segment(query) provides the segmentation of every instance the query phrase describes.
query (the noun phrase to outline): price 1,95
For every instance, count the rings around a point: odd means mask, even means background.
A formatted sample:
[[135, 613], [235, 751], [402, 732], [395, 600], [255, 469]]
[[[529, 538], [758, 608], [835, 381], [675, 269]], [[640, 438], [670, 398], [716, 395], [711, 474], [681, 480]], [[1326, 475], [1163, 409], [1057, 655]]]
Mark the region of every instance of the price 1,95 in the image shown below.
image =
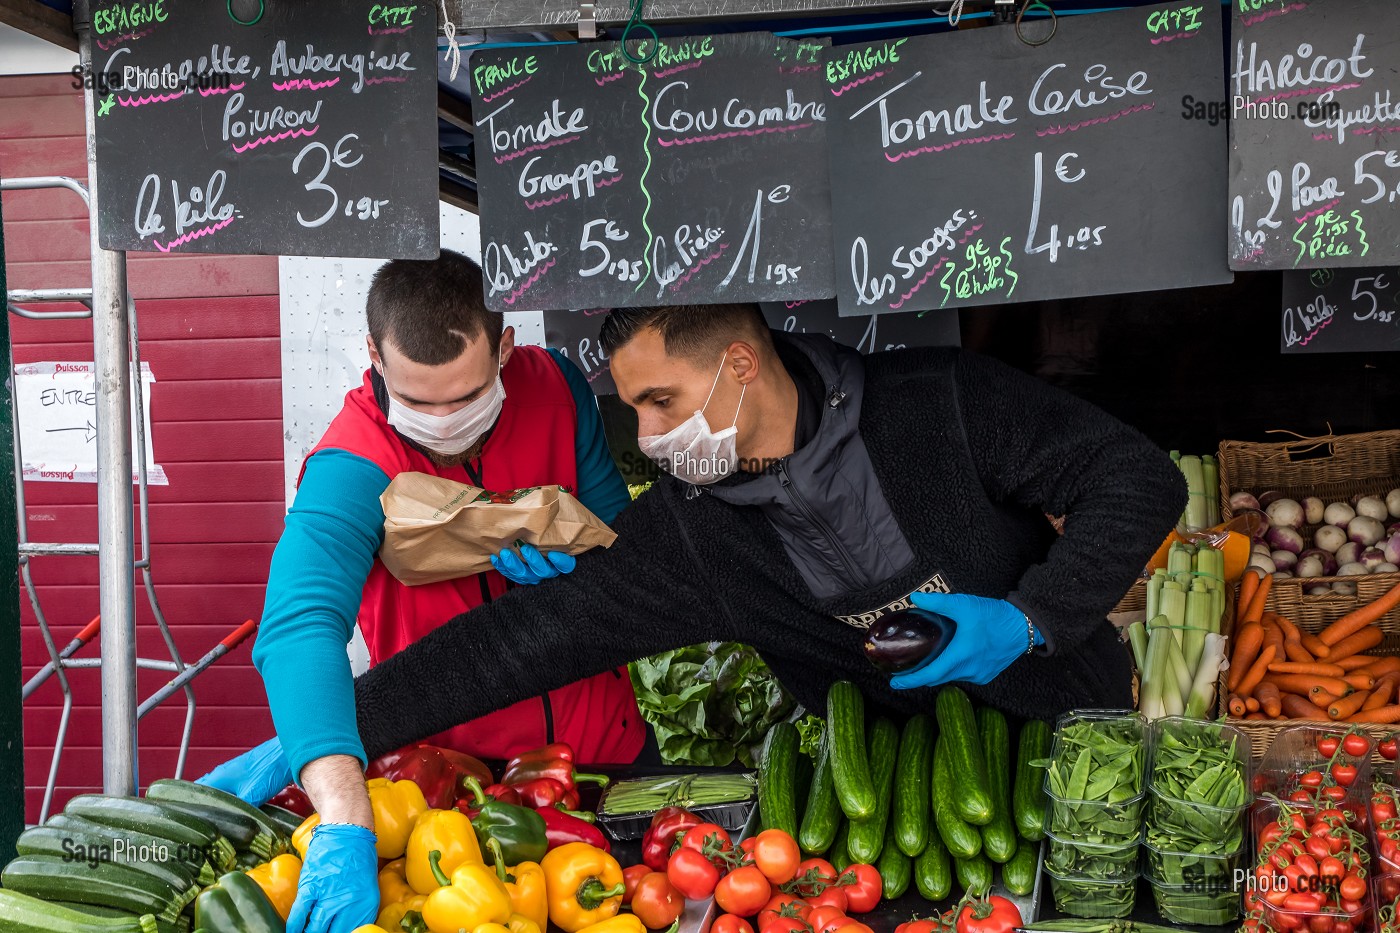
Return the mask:
[[[306, 228], [319, 228], [339, 212], [348, 217], [365, 220], [378, 218], [381, 210], [390, 200], [365, 196], [345, 198], [343, 209], [341, 193], [327, 180], [333, 167], [345, 170], [354, 169], [363, 159], [363, 155], [356, 153], [352, 144], [358, 138], [358, 134], [350, 133], [341, 137], [332, 148], [321, 142], [308, 143], [298, 154], [292, 164], [292, 173], [299, 178], [303, 176], [302, 167], [304, 161], [308, 172], [315, 171], [315, 175], [303, 185], [306, 191], [315, 193], [322, 192], [330, 199], [328, 205], [322, 195], [317, 195], [326, 206], [322, 214], [308, 218], [299, 208], [296, 215], [299, 223]], [[345, 174], [337, 171], [337, 176]]]

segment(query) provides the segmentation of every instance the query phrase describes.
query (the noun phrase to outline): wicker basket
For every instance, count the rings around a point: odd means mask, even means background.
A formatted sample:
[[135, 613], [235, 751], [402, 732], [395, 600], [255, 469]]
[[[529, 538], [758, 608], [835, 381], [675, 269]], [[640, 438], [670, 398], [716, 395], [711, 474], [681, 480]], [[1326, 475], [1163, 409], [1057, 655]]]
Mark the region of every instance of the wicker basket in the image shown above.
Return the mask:
[[[1285, 585], [1298, 581], [1280, 580], [1273, 583], [1264, 608], [1283, 615], [1303, 630], [1314, 634], [1322, 630], [1326, 625], [1353, 610], [1372, 602], [1396, 584], [1394, 573], [1345, 578], [1357, 582], [1357, 595], [1330, 594], [1315, 596], [1304, 596], [1301, 587]], [[1248, 720], [1229, 716], [1227, 706], [1226, 673], [1222, 672], [1218, 687], [1219, 715], [1228, 723], [1239, 728], [1251, 738], [1254, 758], [1261, 759], [1280, 730], [1284, 727], [1304, 720]], [[1381, 644], [1367, 653], [1382, 655], [1400, 655], [1400, 605], [1381, 617], [1378, 624], [1385, 636]], [[1400, 729], [1400, 724], [1361, 725], [1374, 737], [1379, 737]]]

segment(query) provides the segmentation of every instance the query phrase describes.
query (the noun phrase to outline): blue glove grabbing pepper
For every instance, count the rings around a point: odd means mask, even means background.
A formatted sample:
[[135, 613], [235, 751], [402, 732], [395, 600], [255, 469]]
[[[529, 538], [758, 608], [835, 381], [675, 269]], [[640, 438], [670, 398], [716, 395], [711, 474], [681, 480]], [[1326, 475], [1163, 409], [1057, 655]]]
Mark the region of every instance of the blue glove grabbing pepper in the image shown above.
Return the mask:
[[533, 545], [518, 543], [519, 555], [509, 547], [490, 558], [493, 567], [508, 579], [519, 585], [533, 585], [572, 571], [576, 565], [576, 558], [563, 552], [550, 552], [544, 555]]
[[[921, 666], [893, 676], [890, 683], [895, 690], [934, 686], [952, 682], [988, 684], [1028, 650], [1028, 620], [1021, 610], [1007, 601], [963, 594], [913, 593], [910, 598], [914, 606], [949, 617], [956, 625], [955, 634], [942, 653]], [[1034, 645], [1044, 645], [1043, 637], [1032, 627]]]
[[379, 908], [378, 865], [375, 834], [365, 827], [351, 824], [321, 824], [314, 830], [300, 874], [297, 895], [288, 915], [286, 933], [352, 933], [356, 928], [375, 922]]
[[274, 737], [249, 751], [227, 761], [197, 779], [196, 783], [214, 787], [236, 796], [253, 806], [261, 806], [293, 782], [290, 764], [278, 740]]

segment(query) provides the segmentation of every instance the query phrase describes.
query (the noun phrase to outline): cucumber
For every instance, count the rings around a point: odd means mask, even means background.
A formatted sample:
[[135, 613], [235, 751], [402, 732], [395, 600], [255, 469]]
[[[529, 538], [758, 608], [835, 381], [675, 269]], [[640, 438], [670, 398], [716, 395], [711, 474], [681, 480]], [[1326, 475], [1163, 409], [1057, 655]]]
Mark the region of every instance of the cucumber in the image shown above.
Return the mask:
[[264, 804], [259, 808], [277, 827], [280, 834], [289, 840], [292, 834], [304, 821], [304, 817], [288, 809], [272, 804]]
[[120, 829], [85, 819], [69, 813], [58, 813], [48, 819], [43, 826], [95, 834], [114, 840], [120, 838], [125, 846], [138, 849], [166, 847], [170, 853], [168, 864], [177, 864], [182, 866], [192, 875], [195, 882], [202, 886], [212, 884], [218, 876], [201, 850], [175, 843], [168, 839], [143, 833]]
[[[289, 850], [289, 837], [270, 816], [234, 795], [214, 787], [181, 780], [161, 779], [153, 782], [147, 787], [146, 798], [165, 803], [186, 804], [207, 809], [215, 826], [231, 825], [235, 818], [255, 827], [254, 843], [249, 847], [261, 853], [261, 840], [267, 840], [269, 858]], [[212, 813], [228, 814], [222, 822], [213, 819]]]
[[[796, 779], [794, 787], [794, 812], [798, 827], [800, 828], [803, 811], [802, 806], [808, 798], [811, 788], [814, 770], [814, 763], [811, 755], [801, 750], [801, 738], [799, 733], [799, 749], [796, 755]], [[791, 833], [796, 838], [797, 832]]]
[[938, 902], [948, 897], [952, 890], [953, 874], [949, 854], [937, 832], [931, 832], [925, 850], [915, 857], [913, 866], [915, 884], [919, 892], [926, 900]]
[[993, 872], [992, 863], [981, 853], [971, 858], [959, 859], [955, 860], [955, 869], [958, 880], [964, 891], [984, 897], [990, 890], [993, 882]]
[[946, 686], [939, 691], [935, 702], [941, 742], [946, 742], [949, 772], [957, 781], [956, 809], [965, 821], [980, 826], [988, 824], [993, 819], [993, 805], [982, 746], [978, 737], [975, 716], [972, 704], [966, 693], [954, 686]]
[[846, 870], [853, 862], [849, 854], [847, 845], [850, 826], [849, 821], [843, 820], [832, 844], [827, 853], [827, 859], [837, 871], [838, 875]]
[[823, 736], [819, 749], [812, 780], [797, 839], [802, 853], [808, 857], [822, 855], [830, 849], [840, 826], [842, 811], [836, 796], [831, 764], [831, 737], [829, 727]]
[[762, 829], [781, 829], [795, 838], [798, 832], [796, 804], [797, 760], [800, 744], [800, 736], [794, 723], [784, 721], [775, 724], [771, 729], [764, 748], [758, 781], [758, 803]]
[[876, 794], [866, 757], [866, 745], [863, 698], [857, 686], [850, 681], [837, 681], [830, 686], [827, 701], [827, 725], [831, 743], [832, 769], [837, 798], [844, 813], [852, 820], [869, 818], [876, 808]]
[[882, 717], [875, 720], [870, 731], [868, 759], [872, 782], [876, 790], [876, 809], [870, 817], [852, 821], [847, 840], [848, 853], [855, 862], [874, 864], [878, 859], [885, 840], [891, 807], [893, 782], [900, 741], [899, 729], [888, 719]]
[[935, 744], [932, 784], [932, 810], [936, 829], [950, 855], [956, 858], [969, 858], [978, 854], [981, 850], [982, 841], [977, 829], [962, 819], [954, 800], [963, 791], [963, 787], [952, 779], [948, 759], [947, 736], [940, 735]]
[[138, 915], [127, 914], [121, 917], [103, 917], [76, 910], [64, 904], [45, 901], [13, 890], [0, 889], [0, 929], [10, 933], [162, 933], [154, 916], [148, 912]]
[[94, 868], [84, 863], [68, 861], [59, 856], [27, 855], [12, 859], [0, 873], [0, 882], [4, 888], [44, 900], [66, 900], [119, 908], [137, 914], [149, 914], [173, 922], [187, 903], [186, 892], [178, 892], [169, 885], [144, 873], [114, 863], [105, 863]]
[[913, 859], [900, 849], [895, 838], [894, 827], [891, 823], [876, 866], [882, 879], [883, 899], [892, 900], [902, 896], [909, 888], [913, 875]]
[[903, 853], [911, 857], [918, 855], [926, 847], [930, 826], [931, 781], [934, 726], [931, 716], [920, 713], [910, 718], [904, 725], [896, 767], [891, 819], [894, 831], [893, 838]]
[[47, 826], [37, 826], [27, 830], [18, 837], [15, 845], [18, 855], [43, 855], [59, 857], [68, 862], [98, 867], [108, 862], [142, 872], [169, 885], [172, 889], [184, 895], [186, 904], [192, 901], [199, 891], [194, 877], [185, 866], [171, 860], [160, 860], [160, 855], [169, 855], [169, 849], [150, 851], [133, 850], [124, 843], [117, 847], [114, 839], [103, 835]]
[[1043, 840], [1047, 803], [1044, 791], [1045, 769], [1031, 766], [1031, 761], [1048, 759], [1051, 746], [1051, 729], [1048, 723], [1038, 720], [1028, 720], [1022, 725], [1019, 736], [1013, 793], [1013, 812], [1016, 829], [1022, 838], [1034, 842]]
[[993, 819], [981, 828], [984, 854], [993, 862], [1004, 863], [1015, 855], [1017, 839], [1011, 811], [1011, 771], [1009, 730], [1005, 716], [998, 710], [985, 706], [976, 712], [993, 805]]
[[1032, 893], [1035, 886], [1038, 851], [1039, 845], [1022, 839], [1018, 843], [1016, 852], [1011, 859], [1002, 866], [1001, 871], [1002, 884], [1014, 895], [1027, 896]]

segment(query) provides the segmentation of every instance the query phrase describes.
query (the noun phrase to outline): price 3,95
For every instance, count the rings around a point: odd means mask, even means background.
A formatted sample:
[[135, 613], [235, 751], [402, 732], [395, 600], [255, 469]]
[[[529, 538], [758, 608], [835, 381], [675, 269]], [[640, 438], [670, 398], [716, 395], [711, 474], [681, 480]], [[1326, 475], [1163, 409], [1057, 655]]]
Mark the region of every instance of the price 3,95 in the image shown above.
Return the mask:
[[390, 201], [366, 196], [345, 199], [344, 209], [341, 208], [341, 196], [335, 187], [326, 181], [333, 167], [347, 170], [355, 168], [364, 158], [353, 150], [352, 142], [358, 139], [358, 134], [350, 133], [341, 137], [332, 148], [321, 142], [308, 143], [298, 154], [292, 164], [292, 173], [300, 178], [302, 165], [305, 160], [310, 171], [319, 157], [320, 166], [314, 177], [304, 183], [304, 189], [310, 192], [323, 192], [329, 196], [329, 204], [321, 215], [308, 219], [299, 209], [296, 216], [299, 223], [305, 228], [316, 228], [330, 220], [338, 211], [349, 217], [365, 220], [378, 218], [381, 209]]

